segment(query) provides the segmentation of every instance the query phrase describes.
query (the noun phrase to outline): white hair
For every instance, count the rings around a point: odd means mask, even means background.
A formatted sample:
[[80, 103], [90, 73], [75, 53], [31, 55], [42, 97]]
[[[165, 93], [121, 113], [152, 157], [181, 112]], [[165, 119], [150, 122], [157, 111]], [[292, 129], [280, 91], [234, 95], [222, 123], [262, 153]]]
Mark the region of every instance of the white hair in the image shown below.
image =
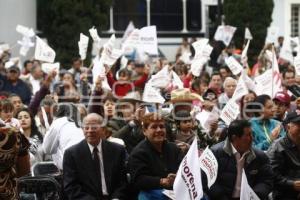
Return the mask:
[[235, 83], [236, 84], [237, 84], [237, 80], [231, 77], [226, 77], [226, 79], [225, 79], [223, 84], [223, 88], [225, 88], [225, 85], [230, 81], [234, 81]]

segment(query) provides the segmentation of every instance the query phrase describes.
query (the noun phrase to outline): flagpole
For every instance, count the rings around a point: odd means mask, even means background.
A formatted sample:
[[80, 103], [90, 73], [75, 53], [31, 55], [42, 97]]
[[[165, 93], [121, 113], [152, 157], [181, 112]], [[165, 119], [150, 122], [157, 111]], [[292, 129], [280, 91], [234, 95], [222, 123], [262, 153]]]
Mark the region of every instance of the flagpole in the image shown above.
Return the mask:
[[[275, 51], [274, 44], [272, 44], [272, 87], [271, 94], [271, 98], [273, 98], [274, 88], [274, 59], [277, 59], [276, 58], [276, 56]], [[274, 58], [274, 55], [275, 57], [275, 58]]]

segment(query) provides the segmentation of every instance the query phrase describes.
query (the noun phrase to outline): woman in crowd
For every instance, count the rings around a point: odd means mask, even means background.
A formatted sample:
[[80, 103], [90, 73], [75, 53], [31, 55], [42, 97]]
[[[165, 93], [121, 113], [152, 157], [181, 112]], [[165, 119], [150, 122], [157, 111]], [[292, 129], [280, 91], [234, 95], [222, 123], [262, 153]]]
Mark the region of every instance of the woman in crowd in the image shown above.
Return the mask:
[[59, 84], [55, 90], [58, 100], [56, 101], [61, 102], [71, 102], [76, 103], [80, 101], [80, 96], [78, 92], [77, 93], [77, 88], [75, 82], [74, 75], [69, 72], [65, 72], [62, 78], [62, 84]]
[[240, 119], [249, 119], [253, 117], [254, 117], [254, 113], [253, 112], [249, 112], [249, 111], [252, 107], [251, 103], [255, 101], [256, 96], [255, 92], [251, 91], [249, 91], [249, 93], [243, 96], [240, 101]]
[[139, 198], [154, 199], [165, 199], [164, 195], [161, 193], [162, 189], [172, 189], [175, 178], [175, 175], [182, 159], [182, 154], [180, 149], [173, 143], [169, 143], [166, 139], [166, 132], [164, 119], [157, 113], [147, 113], [142, 119], [143, 131], [146, 138], [134, 148], [129, 157], [128, 165], [131, 178], [131, 183], [136, 193], [139, 193]]
[[253, 143], [256, 148], [266, 151], [274, 140], [280, 137], [285, 135], [285, 132], [280, 122], [271, 118], [275, 117], [274, 116], [274, 107], [273, 102], [269, 96], [267, 95], [260, 95], [255, 98], [254, 102], [256, 103], [255, 109], [262, 110], [260, 111], [255, 113], [255, 117], [250, 120], [253, 136]]
[[41, 133], [39, 132], [37, 127], [33, 116], [27, 108], [23, 108], [16, 113], [16, 117], [19, 121], [21, 126], [23, 135], [29, 140], [30, 144], [29, 153], [30, 151], [30, 160], [32, 166], [35, 162], [43, 161], [43, 155], [41, 147], [41, 145], [43, 141], [43, 137]]
[[[20, 133], [19, 129], [16, 128], [7, 124], [1, 120], [0, 121], [0, 180], [0, 199], [11, 200], [18, 199], [18, 194], [16, 184], [16, 178], [28, 174], [30, 171], [30, 165], [28, 149], [29, 148], [29, 144], [28, 140], [24, 136], [24, 135]], [[2, 105], [0, 105], [0, 110], [2, 113]]]

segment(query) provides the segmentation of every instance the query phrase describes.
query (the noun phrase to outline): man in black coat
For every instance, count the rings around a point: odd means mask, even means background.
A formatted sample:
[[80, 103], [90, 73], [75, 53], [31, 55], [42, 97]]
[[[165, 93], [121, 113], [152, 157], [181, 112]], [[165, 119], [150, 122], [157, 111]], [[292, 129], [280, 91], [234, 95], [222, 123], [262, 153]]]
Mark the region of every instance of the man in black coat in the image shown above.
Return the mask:
[[83, 125], [85, 140], [71, 147], [65, 151], [63, 163], [64, 179], [64, 189], [65, 195], [71, 200], [90, 200], [125, 199], [126, 179], [125, 161], [126, 157], [126, 152], [125, 148], [117, 144], [100, 139], [104, 137], [104, 132], [102, 129], [101, 125], [103, 121], [101, 116], [95, 113], [91, 113], [84, 118]]
[[244, 168], [249, 185], [261, 200], [267, 199], [269, 193], [271, 193], [273, 186], [273, 173], [268, 158], [263, 151], [253, 148], [252, 143], [253, 138], [251, 128], [251, 124], [245, 120], [235, 120], [228, 126], [228, 136], [226, 140], [213, 146], [211, 149], [215, 156], [219, 164], [217, 180], [216, 181], [207, 192], [210, 200], [227, 200], [238, 199], [240, 198], [241, 184], [242, 171]]
[[293, 200], [300, 199], [300, 111], [291, 111], [286, 117], [283, 124], [286, 124], [287, 132], [286, 136], [275, 141], [272, 145], [268, 151], [268, 153], [271, 163], [273, 169], [275, 174], [275, 188], [273, 194], [274, 200]]

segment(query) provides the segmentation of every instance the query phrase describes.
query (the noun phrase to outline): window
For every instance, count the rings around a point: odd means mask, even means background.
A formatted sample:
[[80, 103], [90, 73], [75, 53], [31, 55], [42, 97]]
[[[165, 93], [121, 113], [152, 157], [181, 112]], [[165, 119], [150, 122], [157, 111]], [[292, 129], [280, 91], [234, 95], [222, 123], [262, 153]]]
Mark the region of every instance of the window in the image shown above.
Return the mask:
[[187, 30], [192, 31], [200, 31], [202, 27], [201, 24], [201, 4], [200, 0], [187, 0]]
[[124, 31], [131, 20], [132, 21], [133, 21], [134, 26], [138, 28], [142, 28], [142, 27], [146, 26], [146, 18], [147, 20], [146, 11], [147, 11], [146, 6], [146, 0], [114, 0], [114, 5], [113, 9], [114, 15], [114, 29], [118, 31]]
[[294, 37], [298, 36], [299, 35], [299, 31], [300, 25], [299, 26], [300, 20], [299, 22], [300, 8], [300, 4], [293, 4], [291, 7], [291, 36]]
[[151, 25], [156, 25], [158, 31], [179, 31], [183, 29], [183, 23], [182, 8], [183, 10], [182, 4], [182, 0], [151, 0], [150, 5], [150, 9], [151, 17], [150, 22], [151, 20]]

